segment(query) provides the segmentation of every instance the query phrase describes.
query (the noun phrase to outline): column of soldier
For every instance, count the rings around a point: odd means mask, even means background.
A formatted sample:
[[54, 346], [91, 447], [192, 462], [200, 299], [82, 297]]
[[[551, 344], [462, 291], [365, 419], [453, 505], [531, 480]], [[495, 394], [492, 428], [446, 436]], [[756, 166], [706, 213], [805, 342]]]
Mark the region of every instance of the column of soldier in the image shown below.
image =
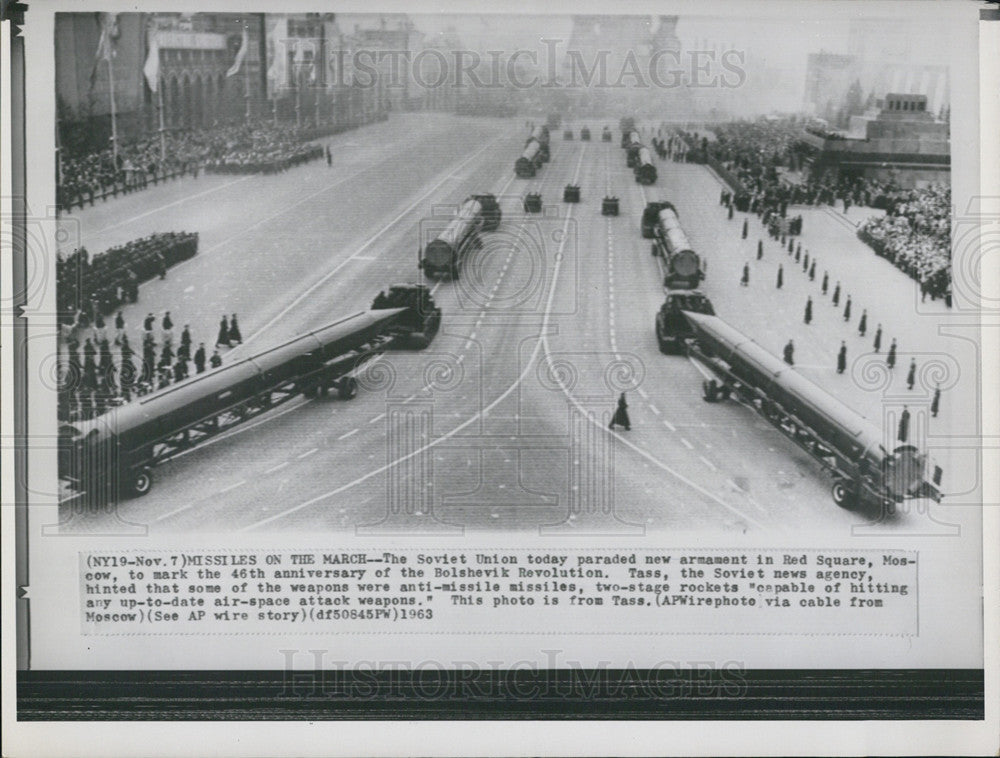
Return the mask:
[[[813, 282], [816, 278], [817, 259], [810, 256], [808, 249], [803, 253], [801, 242], [796, 243], [794, 236], [782, 234], [779, 238], [782, 249], [787, 249], [787, 256], [794, 256], [794, 261]], [[847, 366], [847, 341], [842, 340], [836, 358], [836, 369], [838, 374], [844, 374]], [[892, 338], [886, 356], [886, 364], [890, 371], [896, 366], [898, 347], [896, 338]], [[915, 358], [911, 358], [906, 379], [908, 389], [913, 390], [916, 382], [917, 366]], [[939, 384], [935, 389], [930, 408], [932, 417], [937, 417], [940, 409], [941, 390]], [[794, 342], [790, 338], [783, 349], [783, 360], [789, 365], [794, 365]], [[858, 336], [866, 337], [868, 328], [868, 310], [863, 308], [858, 323]], [[879, 354], [883, 343], [883, 326], [878, 322], [874, 335], [873, 352]], [[732, 193], [722, 190], [719, 203], [728, 207], [728, 219], [733, 219]], [[844, 299], [843, 321], [849, 323], [852, 317], [852, 298], [848, 293]], [[809, 295], [804, 308], [804, 323], [809, 326], [813, 319], [813, 300]], [[842, 299], [841, 283], [837, 281], [833, 289], [831, 302], [834, 307], [839, 307]], [[820, 287], [823, 297], [829, 293], [829, 272], [824, 270]], [[779, 263], [776, 276], [776, 289], [782, 289], [784, 282], [784, 265]], [[745, 263], [742, 270], [740, 286], [749, 286], [750, 271], [749, 264]], [[908, 434], [908, 424], [901, 423], [898, 437], [901, 442], [906, 442]], [[763, 259], [764, 252], [763, 239], [758, 239], [756, 257], [758, 261]], [[744, 217], [741, 234], [743, 240], [747, 239], [749, 232], [749, 219]], [[904, 407], [904, 418], [909, 419], [908, 410]]]
[[[98, 314], [92, 325], [79, 330], [67, 343], [66, 363], [62, 373], [64, 378], [59, 394], [59, 418], [67, 421], [86, 420], [102, 414], [112, 407], [116, 407], [185, 379], [191, 375], [190, 362], [194, 363], [195, 374], [200, 374], [223, 365], [219, 348], [242, 344], [242, 337], [236, 314], [223, 316], [213, 352], [209, 358], [204, 342], [199, 342], [196, 349], [189, 325], [185, 324], [174, 349], [174, 320], [167, 310], [159, 321], [158, 338], [156, 328], [157, 318], [150, 312], [143, 321], [141, 357], [137, 356], [126, 332], [123, 313], [120, 309], [115, 316], [113, 340], [109, 339], [108, 328], [103, 316]], [[112, 345], [117, 348], [118, 360], [114, 360]], [[78, 338], [83, 338], [82, 350]]]

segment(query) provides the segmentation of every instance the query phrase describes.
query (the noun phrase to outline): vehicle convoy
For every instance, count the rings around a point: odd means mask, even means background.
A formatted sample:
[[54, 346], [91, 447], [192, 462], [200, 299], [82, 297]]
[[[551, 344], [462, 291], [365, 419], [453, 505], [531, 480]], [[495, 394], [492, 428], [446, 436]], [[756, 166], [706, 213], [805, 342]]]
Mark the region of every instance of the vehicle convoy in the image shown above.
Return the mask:
[[718, 378], [703, 382], [703, 398], [709, 403], [732, 397], [751, 407], [814, 458], [833, 475], [832, 497], [839, 506], [886, 507], [910, 498], [930, 498], [940, 503], [942, 470], [935, 465], [931, 482], [927, 481], [928, 457], [912, 444], [898, 444], [890, 450], [885, 447], [887, 438], [878, 427], [717, 316], [681, 308], [681, 314], [688, 323], [682, 330], [692, 334], [685, 342], [688, 354], [702, 363]]
[[461, 205], [455, 218], [451, 220], [440, 234], [424, 247], [418, 265], [427, 277], [449, 276], [453, 279], [459, 278], [462, 263], [469, 250], [481, 246], [480, 232], [493, 231], [499, 226], [501, 219], [501, 209], [495, 196], [491, 194], [471, 196]]
[[652, 160], [652, 155], [650, 151], [647, 147], [641, 146], [637, 152], [634, 169], [634, 174], [636, 182], [643, 185], [650, 185], [655, 183], [657, 179], [657, 170]]
[[525, 147], [533, 140], [537, 141], [540, 146], [541, 163], [550, 161], [550, 135], [549, 128], [543, 124], [534, 128], [525, 143]]
[[695, 289], [705, 279], [705, 264], [698, 254], [694, 252], [680, 224], [676, 209], [669, 201], [651, 201], [644, 209], [641, 222], [642, 237], [652, 238], [651, 255], [660, 257], [664, 262], [664, 272], [663, 286], [669, 289]]
[[526, 145], [520, 157], [516, 159], [514, 167], [515, 173], [519, 178], [532, 178], [544, 162], [542, 148], [541, 144], [532, 137]]
[[359, 388], [354, 373], [365, 363], [389, 349], [420, 349], [428, 345], [440, 327], [441, 313], [424, 284], [395, 285], [376, 299], [373, 310], [359, 312], [246, 359], [189, 378], [88, 421], [64, 425], [60, 428], [59, 475], [68, 487], [85, 495], [93, 506], [148, 493], [153, 485], [153, 468], [177, 454], [300, 395], [311, 398], [335, 390], [341, 399], [354, 398]]

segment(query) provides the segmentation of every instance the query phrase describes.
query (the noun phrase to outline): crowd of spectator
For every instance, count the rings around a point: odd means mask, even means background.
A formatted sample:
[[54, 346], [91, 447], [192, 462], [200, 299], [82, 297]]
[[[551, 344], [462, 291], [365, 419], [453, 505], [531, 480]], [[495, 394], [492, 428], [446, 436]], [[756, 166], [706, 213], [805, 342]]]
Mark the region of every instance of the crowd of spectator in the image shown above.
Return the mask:
[[885, 216], [868, 218], [859, 228], [858, 236], [873, 248], [877, 254], [887, 259], [920, 284], [923, 297], [950, 299], [951, 197], [950, 188], [937, 185], [923, 189], [897, 192], [888, 197]]
[[164, 133], [162, 142], [158, 133], [132, 143], [120, 143], [116, 158], [111, 148], [79, 156], [64, 155], [61, 160], [57, 196], [59, 207], [70, 208], [112, 193], [133, 191], [167, 176], [190, 173], [196, 176], [200, 168], [221, 172], [253, 173], [281, 170], [297, 163], [322, 157], [322, 147], [307, 143], [317, 136], [317, 128], [265, 121], [196, 130], [169, 131]]
[[91, 256], [85, 247], [80, 247], [68, 255], [56, 257], [57, 306], [69, 321], [82, 319], [89, 322], [128, 302], [137, 302], [139, 284], [158, 276], [164, 279], [168, 268], [195, 255], [198, 247], [198, 233], [170, 232], [150, 235], [109, 249], [102, 254]]

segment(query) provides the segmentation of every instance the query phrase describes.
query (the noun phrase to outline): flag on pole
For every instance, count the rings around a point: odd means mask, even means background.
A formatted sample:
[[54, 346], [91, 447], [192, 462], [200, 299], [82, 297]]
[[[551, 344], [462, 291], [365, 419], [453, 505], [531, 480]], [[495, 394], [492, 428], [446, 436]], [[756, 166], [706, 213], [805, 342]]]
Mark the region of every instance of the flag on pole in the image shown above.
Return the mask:
[[158, 29], [154, 23], [150, 24], [148, 31], [148, 55], [143, 70], [148, 86], [153, 93], [157, 93], [158, 89], [160, 56], [159, 51], [159, 38]]
[[100, 35], [90, 79], [90, 86], [92, 90], [96, 80], [98, 66], [102, 61], [111, 62], [115, 55], [114, 45], [119, 36], [117, 13], [97, 13], [97, 22], [100, 28]]
[[227, 77], [231, 77], [238, 73], [244, 60], [248, 46], [248, 31], [246, 26], [244, 26], [242, 32], [241, 46], [236, 54], [234, 62], [226, 74]]
[[269, 60], [267, 75], [271, 88], [271, 96], [276, 97], [279, 90], [287, 86], [287, 47], [288, 43], [287, 22], [287, 17], [281, 16], [276, 19], [274, 28], [269, 36], [268, 44]]

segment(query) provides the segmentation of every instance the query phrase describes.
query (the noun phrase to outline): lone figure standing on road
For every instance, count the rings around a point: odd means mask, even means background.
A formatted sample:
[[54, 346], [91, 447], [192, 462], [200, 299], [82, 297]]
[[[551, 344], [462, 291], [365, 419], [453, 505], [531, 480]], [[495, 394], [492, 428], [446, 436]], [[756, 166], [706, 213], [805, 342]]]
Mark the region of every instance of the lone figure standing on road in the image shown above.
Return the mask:
[[829, 281], [828, 272], [825, 271], [822, 281], [821, 290], [823, 295], [826, 295], [828, 291], [828, 283]]
[[840, 294], [841, 290], [839, 281], [835, 284], [834, 294], [833, 292], [832, 302], [834, 306], [838, 306], [840, 301]]
[[793, 341], [790, 339], [784, 348], [783, 353], [783, 358], [785, 363], [791, 366], [795, 365], [794, 364], [794, 348]]
[[624, 391], [619, 397], [616, 410], [609, 424], [609, 429], [613, 429], [617, 425], [623, 426], [626, 431], [630, 431], [630, 421], [627, 410], [628, 406], [626, 400]]
[[909, 366], [907, 377], [907, 384], [909, 390], [913, 390], [915, 383], [916, 365], [915, 358], [911, 358], [911, 362]]
[[896, 357], [897, 347], [896, 340], [897, 339], [893, 338], [890, 345], [889, 351], [887, 357], [887, 364], [889, 369], [893, 369], [895, 365], [896, 361]]
[[860, 320], [858, 330], [859, 336], [864, 337], [866, 333], [867, 327], [867, 313], [866, 309], [864, 309]]
[[742, 272], [742, 276], [740, 281], [740, 285], [745, 287], [748, 286], [750, 273], [749, 266], [745, 262]]
[[874, 339], [873, 348], [875, 353], [879, 353], [880, 351], [882, 336], [882, 328], [880, 322], [877, 326], [877, 328]]
[[813, 306], [812, 302], [811, 297], [807, 297], [807, 302], [805, 308], [804, 318], [804, 322], [807, 326], [810, 324], [813, 316]]
[[748, 220], [744, 218], [744, 222], [742, 228], [742, 239], [746, 239], [748, 235]]
[[843, 340], [837, 357], [837, 374], [843, 374], [846, 368], [847, 356], [847, 351], [846, 344]]
[[937, 417], [939, 411], [941, 394], [940, 386], [938, 385], [935, 390], [930, 408], [931, 413], [932, 417]]
[[851, 317], [851, 308], [852, 302], [849, 294], [846, 301], [843, 317], [845, 322], [849, 322]]
[[783, 268], [781, 264], [779, 264], [776, 281], [776, 288], [781, 289], [783, 285]]
[[757, 248], [757, 260], [761, 260], [763, 257], [763, 244], [761, 239], [759, 238]]

